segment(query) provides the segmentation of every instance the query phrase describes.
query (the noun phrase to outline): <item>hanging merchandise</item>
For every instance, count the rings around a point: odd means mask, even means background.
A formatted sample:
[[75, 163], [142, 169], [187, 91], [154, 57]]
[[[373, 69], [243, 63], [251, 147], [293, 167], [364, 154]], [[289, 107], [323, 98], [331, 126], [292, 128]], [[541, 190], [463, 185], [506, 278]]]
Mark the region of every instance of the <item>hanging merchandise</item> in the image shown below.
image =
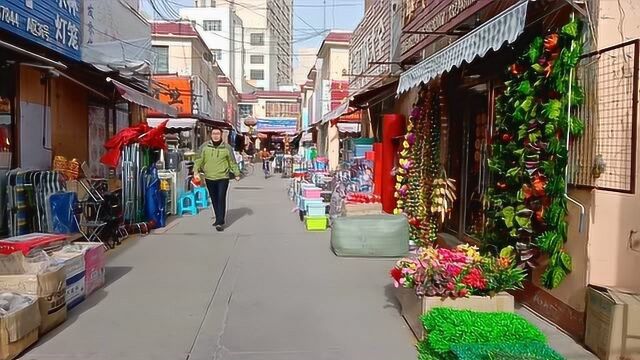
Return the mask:
[[441, 158], [440, 126], [442, 119], [443, 98], [440, 92], [439, 84], [435, 83], [428, 88], [424, 88], [419, 92], [417, 101], [412, 110], [405, 137], [400, 150], [398, 164], [396, 168], [396, 196], [398, 200], [398, 206], [394, 213], [405, 213], [409, 219], [411, 240], [420, 246], [432, 244], [436, 242], [439, 229], [444, 220], [450, 213], [456, 197], [455, 181], [448, 178], [442, 166]]
[[495, 134], [492, 140], [492, 154], [489, 163], [493, 184], [485, 196], [488, 220], [484, 241], [491, 249], [513, 244], [519, 252], [520, 261], [532, 267], [540, 254], [548, 258], [548, 264], [542, 276], [542, 284], [548, 288], [557, 288], [572, 268], [572, 260], [563, 246], [567, 239], [567, 215], [566, 172], [569, 136], [580, 136], [584, 128], [582, 121], [571, 115], [571, 107], [580, 104], [584, 95], [573, 74], [582, 54], [582, 44], [579, 38], [581, 24], [573, 19], [558, 32], [534, 39], [526, 53], [509, 68], [509, 80], [504, 94], [498, 99], [496, 113]]
[[155, 165], [153, 165], [144, 173], [145, 183], [145, 216], [149, 221], [153, 222], [156, 228], [161, 228], [165, 226], [166, 222], [165, 203], [162, 195], [160, 191], [160, 180]]

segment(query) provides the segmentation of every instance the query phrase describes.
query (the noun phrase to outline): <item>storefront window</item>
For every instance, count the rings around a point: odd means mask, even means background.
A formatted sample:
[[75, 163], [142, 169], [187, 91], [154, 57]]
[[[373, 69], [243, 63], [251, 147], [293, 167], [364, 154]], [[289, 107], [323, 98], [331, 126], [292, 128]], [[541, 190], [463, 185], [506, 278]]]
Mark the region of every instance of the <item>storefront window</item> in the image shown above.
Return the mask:
[[462, 90], [456, 98], [463, 99], [466, 106], [458, 108], [452, 107], [449, 127], [447, 169], [449, 177], [455, 179], [459, 185], [457, 189], [458, 196], [450, 217], [445, 224], [447, 231], [458, 235], [462, 238], [461, 234], [474, 238], [478, 238], [482, 235], [484, 221], [482, 203], [482, 198], [488, 182], [488, 174], [486, 166], [486, 162], [488, 147], [487, 137], [489, 132], [488, 99], [486, 86], [479, 86], [475, 88]]
[[[0, 96], [0, 152], [5, 153], [12, 153], [12, 145], [13, 141], [12, 136], [12, 119], [11, 102], [8, 98]], [[5, 164], [0, 164], [1, 166]]]

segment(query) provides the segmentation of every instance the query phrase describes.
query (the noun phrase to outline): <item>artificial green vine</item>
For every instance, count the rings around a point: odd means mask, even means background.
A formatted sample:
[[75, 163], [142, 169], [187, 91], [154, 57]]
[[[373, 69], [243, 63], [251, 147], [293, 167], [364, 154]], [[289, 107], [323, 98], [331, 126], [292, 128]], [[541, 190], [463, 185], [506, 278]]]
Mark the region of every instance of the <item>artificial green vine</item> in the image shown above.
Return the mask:
[[[547, 255], [549, 261], [542, 278], [543, 285], [550, 289], [558, 287], [572, 269], [571, 257], [564, 248], [567, 237], [567, 202], [565, 196], [565, 170], [568, 154], [566, 143], [567, 129], [573, 137], [581, 135], [584, 129], [582, 121], [568, 114], [569, 101], [572, 106], [581, 104], [583, 97], [582, 89], [572, 75], [582, 55], [582, 44], [579, 38], [581, 24], [572, 20], [558, 32], [533, 40], [527, 52], [509, 68], [510, 80], [506, 82], [506, 91], [497, 101], [495, 132], [492, 142], [489, 166], [493, 181], [493, 185], [486, 194], [485, 201], [488, 221], [484, 239], [488, 246], [499, 249], [513, 244], [519, 251], [521, 261], [533, 267], [539, 254]], [[571, 86], [571, 100], [568, 94]]]

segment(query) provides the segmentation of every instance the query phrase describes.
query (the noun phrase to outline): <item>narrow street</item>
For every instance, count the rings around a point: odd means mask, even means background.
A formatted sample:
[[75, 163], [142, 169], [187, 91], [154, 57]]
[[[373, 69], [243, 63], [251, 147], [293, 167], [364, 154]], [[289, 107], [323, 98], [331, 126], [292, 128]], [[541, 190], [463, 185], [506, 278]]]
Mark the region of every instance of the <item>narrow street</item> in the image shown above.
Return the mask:
[[393, 261], [369, 259], [343, 259], [334, 256], [329, 247], [329, 233], [307, 233], [292, 210], [286, 195], [286, 182], [276, 176], [266, 181], [257, 175], [233, 185], [225, 233], [216, 233], [210, 224], [211, 212], [207, 210], [194, 217], [184, 217], [169, 225], [165, 232], [129, 240], [110, 254], [107, 270], [107, 285], [71, 312], [67, 322], [41, 340], [23, 359], [148, 360], [208, 359], [245, 360], [415, 359], [414, 338], [394, 306], [387, 273]]

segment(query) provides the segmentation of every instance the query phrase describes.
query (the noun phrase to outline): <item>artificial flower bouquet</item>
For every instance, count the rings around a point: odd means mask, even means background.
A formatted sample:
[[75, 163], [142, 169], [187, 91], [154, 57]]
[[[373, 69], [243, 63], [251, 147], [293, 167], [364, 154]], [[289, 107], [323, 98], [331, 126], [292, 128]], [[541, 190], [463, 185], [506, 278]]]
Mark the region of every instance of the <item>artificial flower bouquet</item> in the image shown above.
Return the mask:
[[415, 289], [417, 296], [433, 296], [456, 298], [474, 295], [481, 296], [492, 296], [503, 291], [521, 288], [526, 275], [525, 270], [516, 264], [515, 257], [515, 251], [513, 247], [505, 247], [497, 257], [490, 254], [482, 255], [475, 246], [461, 245], [453, 249], [434, 247], [428, 247], [420, 248], [411, 255], [398, 261], [390, 273], [396, 287], [401, 287]]

